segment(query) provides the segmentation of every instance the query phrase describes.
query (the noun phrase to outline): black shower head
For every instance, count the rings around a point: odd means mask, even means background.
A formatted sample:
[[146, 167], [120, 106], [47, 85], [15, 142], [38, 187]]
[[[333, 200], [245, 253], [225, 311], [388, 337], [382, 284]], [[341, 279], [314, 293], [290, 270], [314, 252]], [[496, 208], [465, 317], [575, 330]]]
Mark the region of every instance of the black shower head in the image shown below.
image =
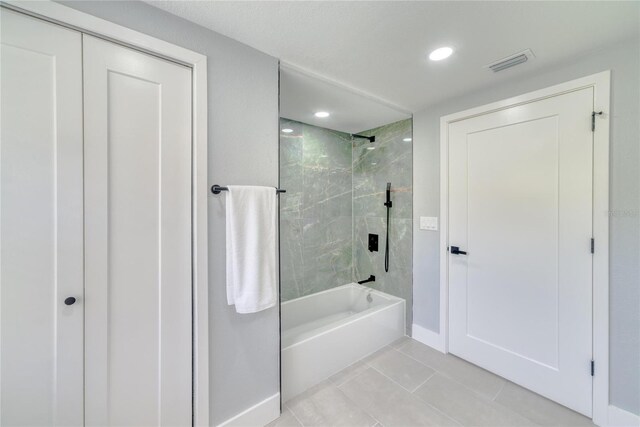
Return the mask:
[[371, 143], [375, 142], [375, 136], [368, 136], [356, 134], [351, 134], [352, 138], [360, 138], [369, 140], [370, 144]]

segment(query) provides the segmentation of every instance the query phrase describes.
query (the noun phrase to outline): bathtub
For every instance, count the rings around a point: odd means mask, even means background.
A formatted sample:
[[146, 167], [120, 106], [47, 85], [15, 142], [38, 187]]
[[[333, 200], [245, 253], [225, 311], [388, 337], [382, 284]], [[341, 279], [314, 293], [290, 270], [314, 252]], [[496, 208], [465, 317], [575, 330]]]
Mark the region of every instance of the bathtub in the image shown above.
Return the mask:
[[281, 316], [282, 320], [281, 333], [282, 399], [286, 401], [359, 360], [405, 335], [405, 300], [358, 284], [353, 283], [281, 303]]

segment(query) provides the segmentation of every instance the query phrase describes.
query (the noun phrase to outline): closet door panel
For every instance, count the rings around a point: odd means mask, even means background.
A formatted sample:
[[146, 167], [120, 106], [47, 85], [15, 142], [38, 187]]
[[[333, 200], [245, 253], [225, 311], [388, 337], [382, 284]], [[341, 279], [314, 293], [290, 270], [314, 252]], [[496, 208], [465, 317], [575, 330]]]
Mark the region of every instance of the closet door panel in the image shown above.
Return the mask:
[[[82, 114], [81, 35], [77, 32], [5, 9], [0, 9], [1, 29], [0, 73], [1, 77], [0, 195], [0, 313], [0, 425], [81, 425], [83, 421], [83, 329]], [[64, 305], [66, 297], [76, 297], [75, 305]]]
[[192, 402], [191, 199], [191, 70], [185, 67], [89, 36], [84, 35], [84, 46], [86, 265], [86, 420], [88, 425], [191, 425]]

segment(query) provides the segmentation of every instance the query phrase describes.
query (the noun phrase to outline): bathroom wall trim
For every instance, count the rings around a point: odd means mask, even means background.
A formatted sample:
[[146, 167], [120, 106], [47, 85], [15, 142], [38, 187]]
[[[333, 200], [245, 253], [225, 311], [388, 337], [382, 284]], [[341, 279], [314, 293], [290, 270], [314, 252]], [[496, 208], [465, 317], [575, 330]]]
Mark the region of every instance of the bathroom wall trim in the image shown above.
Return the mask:
[[608, 409], [608, 413], [607, 422], [606, 426], [611, 427], [621, 427], [640, 426], [640, 416], [637, 415], [615, 406], [609, 404]]
[[192, 256], [193, 330], [193, 426], [209, 426], [209, 393], [208, 266], [207, 200], [208, 196], [207, 171], [207, 56], [158, 39], [145, 34], [51, 1], [30, 2], [10, 0], [2, 0], [0, 4], [4, 7], [116, 43], [131, 48], [185, 65], [192, 69]]
[[597, 243], [597, 249], [593, 255], [593, 357], [596, 367], [593, 383], [592, 417], [595, 424], [602, 426], [610, 425], [610, 417], [620, 413], [610, 414], [609, 395], [609, 180], [610, 106], [610, 71], [608, 70], [507, 99], [441, 117], [440, 125], [440, 219], [441, 223], [440, 244], [440, 300], [439, 339], [435, 341], [444, 343], [444, 353], [448, 352], [448, 273], [447, 269], [448, 225], [448, 127], [450, 123], [524, 104], [584, 88], [592, 87], [594, 91], [594, 111], [604, 111], [597, 121], [593, 139], [593, 237]]
[[418, 341], [443, 353], [446, 353], [445, 340], [445, 335], [430, 330], [414, 323], [412, 326], [412, 338]]
[[280, 393], [277, 393], [253, 406], [222, 423], [217, 427], [235, 427], [258, 426], [263, 426], [268, 424], [276, 419], [280, 416]]

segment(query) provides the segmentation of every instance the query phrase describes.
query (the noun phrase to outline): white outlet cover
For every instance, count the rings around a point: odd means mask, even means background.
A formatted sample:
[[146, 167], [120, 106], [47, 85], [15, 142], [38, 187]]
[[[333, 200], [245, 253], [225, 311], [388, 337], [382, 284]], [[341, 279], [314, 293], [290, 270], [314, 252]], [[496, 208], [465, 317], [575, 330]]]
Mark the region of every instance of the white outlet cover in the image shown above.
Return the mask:
[[420, 219], [420, 229], [422, 230], [437, 231], [438, 229], [438, 217], [427, 217], [421, 216]]

